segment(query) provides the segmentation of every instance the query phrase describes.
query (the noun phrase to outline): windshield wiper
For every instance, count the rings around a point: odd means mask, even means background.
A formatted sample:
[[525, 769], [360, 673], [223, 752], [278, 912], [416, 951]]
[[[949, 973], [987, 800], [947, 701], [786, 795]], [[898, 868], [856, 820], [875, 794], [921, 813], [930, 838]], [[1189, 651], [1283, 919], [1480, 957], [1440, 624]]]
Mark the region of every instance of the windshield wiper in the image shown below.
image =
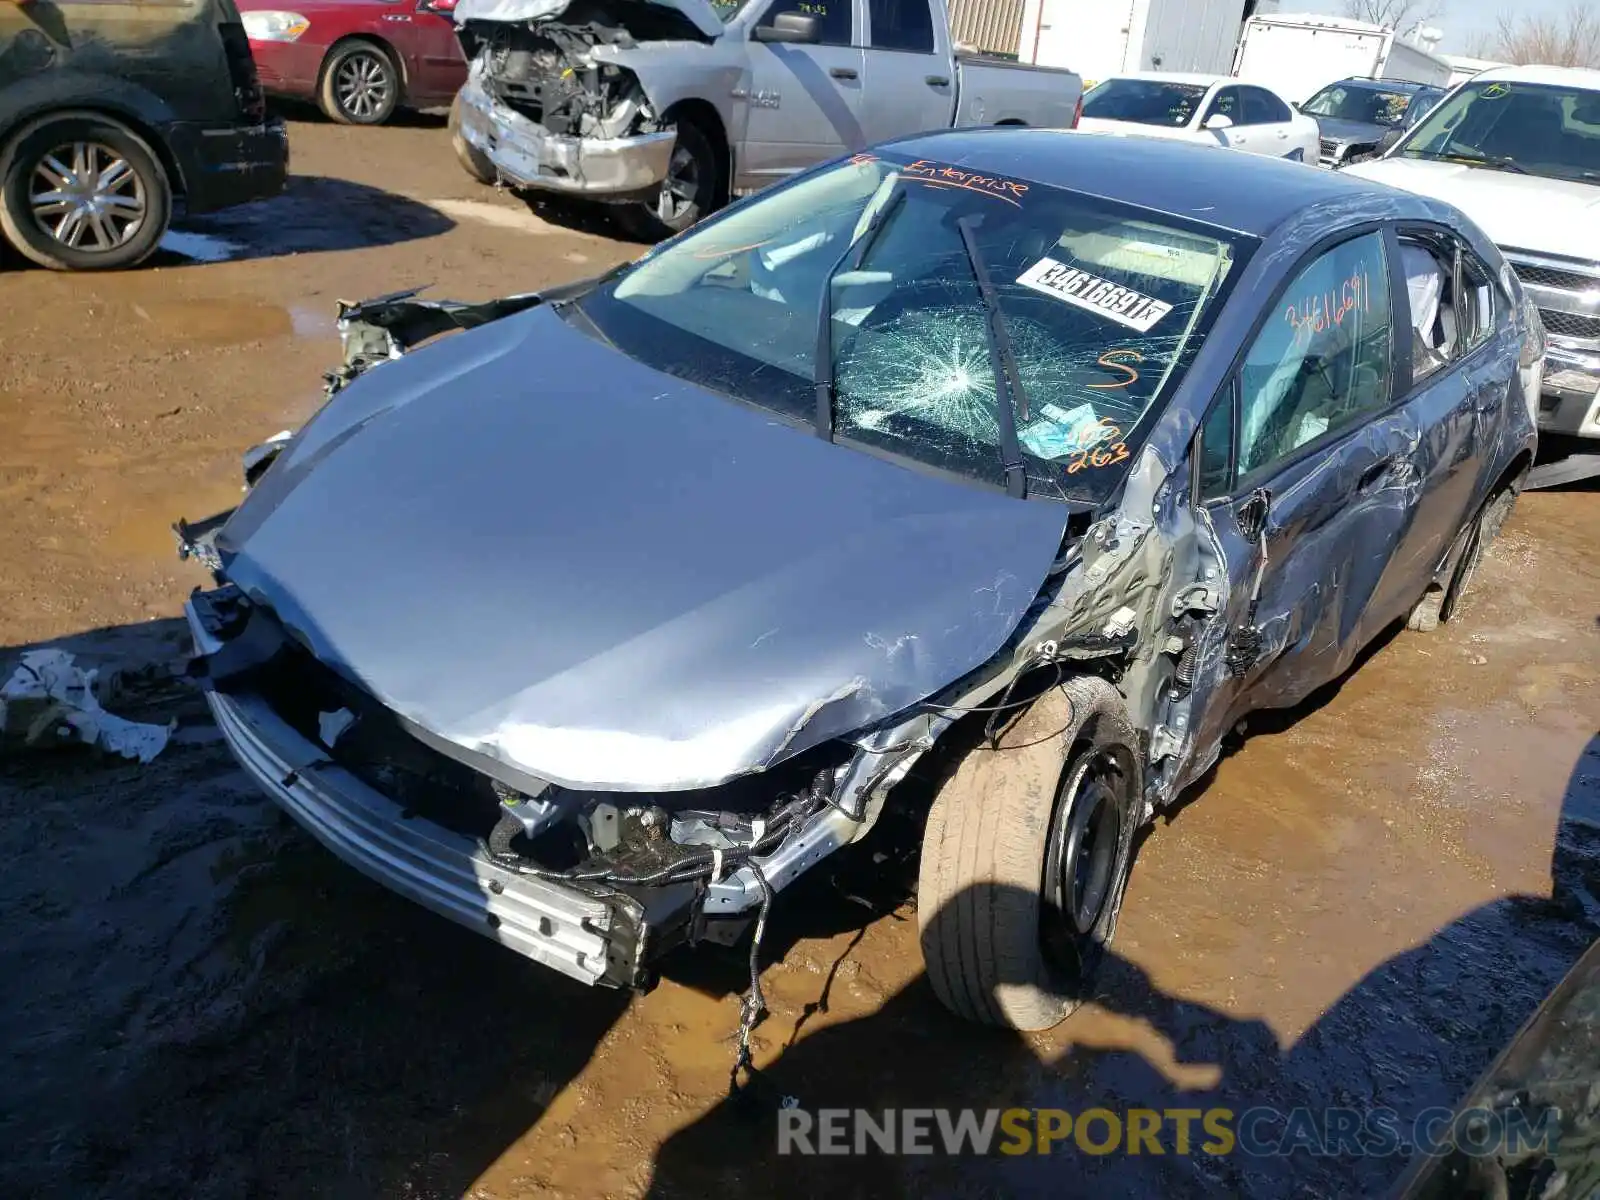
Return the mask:
[[825, 276], [822, 286], [813, 373], [815, 400], [815, 428], [818, 436], [832, 441], [834, 429], [835, 385], [833, 366], [832, 293], [835, 278], [848, 260], [851, 270], [858, 270], [879, 234], [905, 197], [905, 188], [897, 183], [887, 201], [873, 214], [861, 236], [854, 244], [847, 246]]
[[1418, 151], [1412, 152], [1418, 157], [1434, 160], [1467, 162], [1476, 165], [1480, 165], [1524, 175], [1532, 174], [1526, 168], [1517, 163], [1508, 156], [1490, 156], [1477, 151], [1450, 150], [1442, 152]]
[[1016, 429], [1015, 413], [1019, 411], [1024, 420], [1028, 419], [1027, 397], [1021, 382], [1009, 334], [991, 281], [976, 243], [969, 217], [962, 217], [956, 224], [987, 315], [986, 330], [995, 385], [997, 418], [999, 426], [1002, 456], [1009, 494], [1020, 498], [1026, 496], [1026, 473]]

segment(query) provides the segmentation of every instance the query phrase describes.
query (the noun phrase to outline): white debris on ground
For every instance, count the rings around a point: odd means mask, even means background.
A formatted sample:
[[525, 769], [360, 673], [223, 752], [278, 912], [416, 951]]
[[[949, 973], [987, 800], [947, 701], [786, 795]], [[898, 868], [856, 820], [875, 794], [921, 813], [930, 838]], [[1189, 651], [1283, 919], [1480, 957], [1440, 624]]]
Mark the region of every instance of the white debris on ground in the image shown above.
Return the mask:
[[164, 749], [176, 725], [176, 720], [164, 726], [127, 720], [104, 711], [94, 686], [99, 671], [77, 667], [72, 654], [55, 648], [24, 652], [20, 665], [0, 688], [0, 734], [8, 733], [29, 746], [69, 738], [148, 764]]

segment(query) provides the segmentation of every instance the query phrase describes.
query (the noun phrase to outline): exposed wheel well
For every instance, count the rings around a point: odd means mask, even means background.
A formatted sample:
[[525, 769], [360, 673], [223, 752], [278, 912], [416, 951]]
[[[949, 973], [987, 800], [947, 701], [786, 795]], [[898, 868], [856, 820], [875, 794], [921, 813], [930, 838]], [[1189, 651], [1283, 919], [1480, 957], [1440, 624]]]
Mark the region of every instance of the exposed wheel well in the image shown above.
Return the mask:
[[690, 121], [711, 141], [717, 156], [718, 175], [716, 201], [719, 207], [728, 202], [731, 193], [732, 175], [731, 148], [721, 117], [713, 105], [704, 100], [688, 99], [672, 105], [662, 116], [663, 123], [671, 123], [681, 118]]
[[400, 83], [400, 94], [396, 103], [403, 102], [409, 89], [405, 62], [392, 44], [377, 35], [367, 34], [352, 34], [341, 38], [329, 46], [318, 69], [316, 86], [319, 93], [325, 81], [328, 65], [336, 52], [354, 43], [364, 43], [384, 53], [395, 67]]
[[41, 122], [83, 114], [113, 121], [126, 127], [148, 145], [165, 172], [174, 196], [182, 196], [186, 191], [182, 173], [165, 140], [149, 125], [137, 117], [123, 110], [92, 104], [74, 104], [65, 107], [32, 112], [0, 130], [0, 150], [10, 146], [18, 137]]
[[1492, 497], [1507, 486], [1515, 486], [1520, 490], [1522, 480], [1533, 466], [1534, 456], [1532, 451], [1525, 449], [1518, 454], [1489, 491], [1488, 496]]
[[1014, 127], [1027, 127], [1027, 122], [1023, 120], [1015, 118], [1009, 118], [996, 122], [996, 127], [1003, 127], [1007, 126]]

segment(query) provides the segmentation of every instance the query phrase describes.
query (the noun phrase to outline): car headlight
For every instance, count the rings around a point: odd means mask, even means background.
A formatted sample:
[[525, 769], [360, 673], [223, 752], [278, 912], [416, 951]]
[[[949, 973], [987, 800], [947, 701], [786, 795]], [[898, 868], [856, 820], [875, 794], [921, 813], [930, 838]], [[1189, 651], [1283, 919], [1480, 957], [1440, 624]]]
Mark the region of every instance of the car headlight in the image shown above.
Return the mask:
[[253, 41], [293, 42], [309, 29], [309, 18], [296, 12], [271, 10], [246, 12], [242, 14], [242, 21], [248, 38]]

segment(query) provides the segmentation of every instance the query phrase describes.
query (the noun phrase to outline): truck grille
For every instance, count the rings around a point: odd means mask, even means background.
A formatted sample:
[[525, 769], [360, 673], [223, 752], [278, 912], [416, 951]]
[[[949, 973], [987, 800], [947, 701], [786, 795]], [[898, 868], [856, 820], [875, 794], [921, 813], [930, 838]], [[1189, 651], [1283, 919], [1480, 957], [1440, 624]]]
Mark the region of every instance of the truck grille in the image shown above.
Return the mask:
[[1553, 337], [1572, 340], [1600, 347], [1600, 264], [1564, 260], [1507, 248], [1506, 256], [1538, 310], [1548, 333]]
[[1338, 150], [1337, 143], [1331, 140], [1323, 139], [1320, 143], [1320, 149], [1319, 164], [1323, 166], [1330, 166], [1337, 160]]
[[1548, 331], [1558, 336], [1580, 339], [1600, 339], [1600, 316], [1587, 316], [1544, 309], [1540, 309], [1541, 316]]
[[1578, 273], [1551, 268], [1521, 264], [1514, 264], [1517, 275], [1527, 284], [1581, 293], [1600, 289], [1600, 279], [1590, 278]]

